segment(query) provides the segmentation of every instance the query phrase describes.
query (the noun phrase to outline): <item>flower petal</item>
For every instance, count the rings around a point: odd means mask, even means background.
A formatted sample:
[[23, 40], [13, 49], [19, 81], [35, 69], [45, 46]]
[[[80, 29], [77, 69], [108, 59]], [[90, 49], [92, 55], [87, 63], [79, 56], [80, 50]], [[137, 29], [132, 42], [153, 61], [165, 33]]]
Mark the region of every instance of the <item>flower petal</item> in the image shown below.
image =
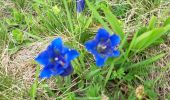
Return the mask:
[[95, 40], [90, 40], [89, 42], [88, 40], [85, 44], [86, 49], [90, 52], [93, 53], [93, 52], [97, 46], [98, 42]]
[[83, 11], [85, 7], [85, 0], [76, 0], [76, 9], [78, 13], [79, 11], [79, 13]]
[[100, 28], [97, 33], [95, 39], [102, 42], [105, 41], [107, 41], [108, 40], [110, 35], [107, 31], [108, 30], [103, 29], [105, 28]]
[[40, 74], [40, 78], [50, 78], [51, 76], [55, 76], [60, 74], [64, 72], [64, 68], [59, 64], [51, 64], [47, 66], [43, 68], [43, 69]]
[[69, 48], [64, 46], [63, 47], [61, 53], [63, 55], [65, 55], [69, 50]]
[[53, 66], [49, 69], [52, 71], [52, 75], [55, 76], [60, 74], [64, 72], [64, 69], [62, 65], [60, 64], [55, 64], [55, 66]]
[[62, 39], [61, 38], [58, 38], [54, 39], [51, 43], [52, 47], [57, 50], [60, 51], [62, 51], [63, 46]]
[[53, 58], [57, 55], [56, 54], [52, 46], [53, 45], [50, 45], [48, 46], [46, 52], [47, 50], [48, 56], [49, 58]]
[[118, 50], [114, 50], [113, 53], [113, 57], [118, 57], [120, 55], [120, 51]]
[[71, 63], [69, 62], [79, 56], [79, 53], [75, 50], [69, 50], [67, 54], [66, 55], [66, 59], [67, 63]]
[[110, 35], [110, 39], [112, 46], [117, 46], [120, 42], [120, 37], [118, 35], [114, 34], [111, 36]]
[[39, 77], [42, 78], [50, 78], [52, 76], [52, 72], [51, 71], [48, 67], [44, 67], [41, 72]]
[[48, 65], [50, 61], [48, 60], [50, 59], [48, 53], [48, 51], [44, 51], [42, 52], [38, 55], [39, 56], [34, 59], [39, 63], [44, 66], [47, 66]]
[[74, 70], [72, 66], [71, 65], [70, 63], [66, 69], [65, 69], [63, 73], [59, 74], [64, 77], [65, 76], [67, 76], [71, 74], [71, 72], [72, 74]]
[[96, 64], [98, 67], [102, 67], [106, 61], [107, 58], [106, 57], [102, 57], [99, 55], [95, 55], [96, 63]]

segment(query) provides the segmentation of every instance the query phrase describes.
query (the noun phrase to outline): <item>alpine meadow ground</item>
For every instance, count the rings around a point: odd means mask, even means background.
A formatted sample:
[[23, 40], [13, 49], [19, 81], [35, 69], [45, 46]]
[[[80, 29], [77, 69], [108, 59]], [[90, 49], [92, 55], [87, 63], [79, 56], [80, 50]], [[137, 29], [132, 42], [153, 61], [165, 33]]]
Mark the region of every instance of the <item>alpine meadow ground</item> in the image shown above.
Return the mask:
[[0, 65], [0, 100], [73, 100], [170, 100], [170, 40], [170, 0], [1, 0], [0, 3]]

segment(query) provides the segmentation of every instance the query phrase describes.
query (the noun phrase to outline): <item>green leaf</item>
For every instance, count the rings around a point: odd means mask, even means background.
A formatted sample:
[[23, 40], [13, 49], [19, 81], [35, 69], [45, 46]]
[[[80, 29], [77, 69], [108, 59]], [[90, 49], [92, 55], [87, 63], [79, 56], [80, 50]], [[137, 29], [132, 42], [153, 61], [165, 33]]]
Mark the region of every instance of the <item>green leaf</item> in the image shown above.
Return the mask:
[[61, 9], [56, 5], [52, 7], [52, 10], [56, 16], [57, 15], [60, 13]]
[[168, 31], [170, 30], [170, 25], [168, 25], [165, 27], [157, 28], [150, 31], [144, 33], [135, 39], [135, 45], [134, 43], [133, 48], [138, 50], [139, 51], [143, 50], [147, 47], [149, 46], [162, 36], [164, 34]]
[[52, 90], [47, 84], [43, 84], [43, 88], [45, 89], [49, 96], [56, 97], [56, 95]]
[[35, 35], [28, 32], [24, 32], [24, 34], [30, 37], [38, 40], [40, 41], [44, 40], [42, 38]]
[[74, 92], [69, 92], [68, 95], [65, 100], [77, 100], [75, 99], [76, 97], [76, 96]]
[[92, 71], [86, 75], [86, 77], [88, 80], [93, 77], [99, 72], [100, 72], [101, 69], [97, 69], [93, 71]]
[[164, 25], [165, 26], [167, 25], [170, 24], [170, 17], [169, 17], [165, 20]]
[[[86, 96], [89, 97], [96, 97], [100, 96], [99, 93], [101, 90], [101, 89], [100, 85], [97, 84], [93, 85], [94, 84], [90, 85], [87, 91], [86, 92]], [[100, 99], [95, 99], [98, 100]], [[89, 100], [89, 99], [88, 98], [88, 100]]]
[[92, 15], [89, 19], [88, 17], [86, 24], [84, 26], [83, 30], [88, 29], [90, 25], [92, 22]]
[[166, 32], [170, 31], [170, 23], [168, 26], [167, 24], [164, 28], [165, 32]]
[[111, 76], [112, 72], [114, 68], [114, 64], [115, 65], [113, 62], [110, 66], [110, 67], [106, 76], [105, 82], [104, 83], [104, 87], [105, 87], [107, 83]]
[[6, 19], [6, 23], [11, 26], [18, 26], [18, 24], [14, 21], [10, 19]]
[[153, 90], [155, 89], [149, 89], [145, 88], [145, 92], [148, 96], [148, 97], [152, 99], [150, 100], [158, 100], [158, 94]]
[[17, 29], [15, 29], [12, 31], [13, 37], [17, 42], [19, 44], [21, 44], [23, 41], [23, 32], [22, 34], [21, 30]]
[[147, 32], [147, 27], [142, 27], [138, 29], [137, 36], [139, 36], [144, 33]]
[[113, 71], [111, 78], [112, 79], [117, 79], [115, 78], [122, 79], [124, 77], [125, 73], [123, 68], [118, 69], [117, 71]]
[[124, 33], [123, 30], [119, 21], [113, 13], [112, 15], [112, 13], [109, 8], [108, 8], [104, 5], [103, 4], [101, 8], [103, 9], [103, 10], [105, 14], [106, 19], [107, 17], [107, 22], [109, 22], [110, 26], [111, 24], [112, 29], [115, 33], [120, 35], [121, 39], [125, 38], [124, 37]]
[[144, 66], [145, 65], [150, 64], [158, 60], [166, 55], [165, 53], [160, 53], [162, 54], [156, 55], [150, 58], [143, 61], [139, 62], [135, 64], [133, 64], [127, 67], [126, 68], [125, 66], [126, 70], [140, 66]]
[[86, 3], [89, 8], [93, 13], [94, 16], [102, 25], [109, 33], [112, 33], [112, 31], [108, 26], [106, 22], [104, 22], [104, 21], [100, 15], [95, 8], [95, 6], [88, 1], [90, 0], [86, 0]]
[[35, 100], [36, 95], [37, 91], [38, 83], [38, 79], [40, 71], [40, 66], [37, 66], [36, 68], [36, 72], [34, 84], [32, 85], [30, 91], [29, 91], [31, 98], [31, 100]]
[[20, 23], [24, 22], [24, 14], [23, 16], [22, 12], [20, 12], [15, 9], [13, 9], [13, 17], [16, 22]]
[[32, 98], [31, 100], [35, 100], [34, 99], [36, 96], [36, 92], [37, 86], [38, 85], [34, 84], [31, 86], [30, 95]]
[[150, 30], [154, 29], [156, 25], [157, 17], [153, 16], [152, 17], [149, 23], [148, 29]]
[[63, 0], [64, 5], [66, 10], [68, 20], [70, 27], [72, 33], [74, 30], [72, 19], [73, 20], [71, 17], [71, 14], [69, 10], [68, 5], [66, 1], [67, 0]]

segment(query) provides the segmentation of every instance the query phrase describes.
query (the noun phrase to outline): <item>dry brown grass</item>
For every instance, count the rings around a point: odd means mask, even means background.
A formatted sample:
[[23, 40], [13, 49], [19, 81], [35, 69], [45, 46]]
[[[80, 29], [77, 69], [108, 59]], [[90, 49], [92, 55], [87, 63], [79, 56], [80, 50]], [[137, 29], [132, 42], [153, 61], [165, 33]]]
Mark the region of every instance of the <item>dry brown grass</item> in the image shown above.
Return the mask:
[[0, 1], [0, 19], [6, 18], [6, 17], [10, 16], [9, 8], [10, 9], [12, 9], [15, 5], [10, 1], [12, 0], [4, 0]]

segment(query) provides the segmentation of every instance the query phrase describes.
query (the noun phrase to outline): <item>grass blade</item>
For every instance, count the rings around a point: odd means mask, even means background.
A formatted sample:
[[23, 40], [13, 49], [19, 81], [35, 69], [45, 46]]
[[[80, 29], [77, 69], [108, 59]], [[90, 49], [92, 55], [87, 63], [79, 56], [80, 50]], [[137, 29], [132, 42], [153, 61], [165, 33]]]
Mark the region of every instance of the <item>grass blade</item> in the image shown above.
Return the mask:
[[40, 71], [40, 66], [37, 66], [36, 68], [36, 72], [34, 84], [32, 86], [30, 92], [31, 100], [35, 100], [36, 95], [37, 93], [38, 79]]
[[149, 23], [148, 29], [150, 30], [154, 29], [156, 24], [157, 18], [154, 16], [153, 15]]
[[114, 14], [111, 13], [113, 12], [109, 11], [111, 10], [106, 7], [107, 6], [102, 5], [102, 8], [105, 14], [105, 16], [107, 20], [111, 26], [115, 33], [119, 34], [122, 40], [124, 37], [124, 33], [118, 20]]
[[70, 26], [71, 32], [73, 32], [73, 25], [72, 20], [68, 7], [67, 1], [65, 0], [63, 0], [64, 5], [66, 10], [67, 16]]
[[126, 70], [140, 66], [146, 65], [154, 62], [158, 60], [166, 55], [165, 53], [161, 53], [161, 54], [155, 56], [140, 62], [127, 67], [126, 68], [125, 66]]
[[112, 31], [104, 21], [95, 8], [94, 5], [93, 5], [88, 1], [90, 0], [86, 0], [86, 3], [91, 11], [92, 11], [94, 16], [102, 25], [109, 33], [112, 33]]

